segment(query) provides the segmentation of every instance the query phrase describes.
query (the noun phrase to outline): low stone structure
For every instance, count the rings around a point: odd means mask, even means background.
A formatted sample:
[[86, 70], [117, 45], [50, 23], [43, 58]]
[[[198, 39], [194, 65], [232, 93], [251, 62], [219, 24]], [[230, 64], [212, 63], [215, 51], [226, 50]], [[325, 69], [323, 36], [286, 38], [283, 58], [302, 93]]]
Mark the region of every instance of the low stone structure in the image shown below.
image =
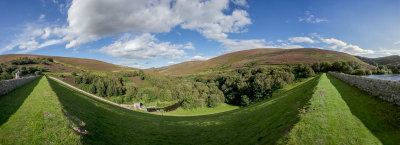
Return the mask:
[[22, 86], [42, 76], [32, 76], [30, 77], [26, 77], [17, 79], [13, 79], [9, 80], [0, 81], [0, 96], [1, 96], [8, 93], [9, 92]]
[[328, 73], [343, 81], [362, 90], [380, 98], [386, 101], [396, 103], [394, 104], [400, 105], [400, 81], [396, 81], [384, 80], [368, 78], [359, 76], [344, 74], [342, 73], [330, 72]]

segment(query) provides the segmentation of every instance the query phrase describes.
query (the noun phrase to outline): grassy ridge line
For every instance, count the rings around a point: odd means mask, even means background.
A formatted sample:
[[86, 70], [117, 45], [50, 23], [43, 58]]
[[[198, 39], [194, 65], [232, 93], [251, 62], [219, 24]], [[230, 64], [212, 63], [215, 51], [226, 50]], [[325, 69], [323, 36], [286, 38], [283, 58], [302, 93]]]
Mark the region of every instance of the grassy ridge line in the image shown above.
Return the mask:
[[130, 110], [132, 110], [127, 107], [122, 105], [108, 100], [98, 96], [92, 94], [78, 88], [69, 84], [58, 79], [54, 77], [50, 76], [45, 76], [56, 81], [71, 88], [89, 96], [99, 100], [110, 104], [116, 106], [126, 109]]
[[350, 86], [331, 76], [324, 74], [318, 84], [314, 94], [310, 101], [310, 105], [302, 110], [301, 121], [297, 123], [291, 131], [281, 143], [286, 144], [396, 144], [400, 142], [400, 131], [398, 127], [400, 122], [395, 119], [400, 116], [399, 113], [399, 109], [394, 107], [394, 106], [373, 98], [373, 97], [355, 88]]

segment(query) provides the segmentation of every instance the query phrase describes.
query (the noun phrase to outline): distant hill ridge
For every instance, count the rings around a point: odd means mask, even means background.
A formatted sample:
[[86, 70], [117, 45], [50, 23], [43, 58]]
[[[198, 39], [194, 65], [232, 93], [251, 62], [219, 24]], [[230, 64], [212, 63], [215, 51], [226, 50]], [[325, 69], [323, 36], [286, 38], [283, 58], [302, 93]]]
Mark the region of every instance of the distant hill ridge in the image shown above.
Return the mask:
[[132, 68], [118, 65], [101, 61], [93, 59], [76, 58], [70, 57], [50, 56], [41, 55], [23, 54], [8, 54], [6, 55], [0, 55], [0, 63], [3, 63], [23, 57], [34, 58], [52, 58], [56, 61], [59, 62], [73, 66], [77, 66], [84, 67], [88, 69], [99, 71], [103, 71], [108, 72], [121, 70], [134, 69]]
[[374, 58], [370, 58], [359, 56], [356, 57], [363, 61], [369, 64], [373, 65], [377, 64], [382, 65], [396, 65], [400, 64], [400, 56], [398, 55], [393, 55], [389, 56]]
[[245, 66], [246, 64], [263, 65], [280, 65], [307, 64], [311, 64], [317, 62], [321, 62], [325, 61], [329, 62], [340, 61], [354, 61], [360, 63], [364, 67], [369, 68], [374, 67], [362, 61], [356, 57], [342, 52], [313, 48], [286, 49], [272, 48], [264, 48], [262, 49], [255, 49], [239, 51], [230, 53], [223, 55], [204, 61], [190, 61], [164, 67], [154, 69], [154, 70], [164, 74], [171, 75], [179, 75], [195, 73], [205, 71], [210, 69], [223, 68], [235, 68]]

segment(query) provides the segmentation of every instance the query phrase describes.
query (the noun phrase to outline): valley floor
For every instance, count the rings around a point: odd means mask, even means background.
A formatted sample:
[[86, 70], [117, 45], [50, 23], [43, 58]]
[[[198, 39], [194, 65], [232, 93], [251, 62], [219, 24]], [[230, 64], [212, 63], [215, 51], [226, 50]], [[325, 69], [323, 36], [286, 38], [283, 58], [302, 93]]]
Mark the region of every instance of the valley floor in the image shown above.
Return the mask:
[[87, 96], [55, 81], [44, 77], [20, 88], [4, 96], [0, 96], [0, 144], [343, 144], [395, 144], [400, 142], [400, 108], [370, 96], [352, 87], [329, 75], [323, 75], [290, 85], [276, 92], [271, 99], [243, 108], [212, 114], [197, 116], [163, 116], [133, 111], [111, 105]]

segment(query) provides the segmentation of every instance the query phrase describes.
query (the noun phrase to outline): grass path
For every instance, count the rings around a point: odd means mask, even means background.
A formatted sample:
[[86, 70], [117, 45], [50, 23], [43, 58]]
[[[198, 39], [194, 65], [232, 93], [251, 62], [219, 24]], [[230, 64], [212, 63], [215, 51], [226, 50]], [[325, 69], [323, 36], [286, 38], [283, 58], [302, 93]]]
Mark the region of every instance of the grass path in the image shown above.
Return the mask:
[[[300, 120], [286, 137], [280, 142], [286, 144], [383, 144], [398, 144], [400, 141], [400, 131], [398, 127], [398, 120], [396, 123], [396, 117], [399, 117], [398, 110], [394, 105], [383, 102], [356, 89], [331, 76], [323, 74], [314, 94], [310, 100], [310, 105], [302, 111], [301, 119]], [[384, 113], [390, 113], [385, 115]], [[362, 116], [359, 115], [361, 112]]]
[[71, 123], [63, 114], [62, 109], [55, 92], [53, 92], [46, 78], [44, 77], [32, 82], [4, 96], [0, 96], [0, 144], [60, 144], [81, 143], [78, 141], [82, 138], [70, 128]]

